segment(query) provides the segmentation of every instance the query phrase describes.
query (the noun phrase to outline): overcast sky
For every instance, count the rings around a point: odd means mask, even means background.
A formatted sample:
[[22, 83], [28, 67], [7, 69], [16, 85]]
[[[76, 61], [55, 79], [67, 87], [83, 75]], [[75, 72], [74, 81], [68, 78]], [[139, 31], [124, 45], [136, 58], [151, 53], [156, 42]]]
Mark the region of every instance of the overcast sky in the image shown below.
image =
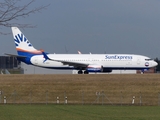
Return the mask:
[[[77, 53], [78, 50], [85, 54], [90, 52], [93, 53], [102, 53], [113, 54], [117, 53], [119, 54], [123, 53], [128, 54], [138, 54], [147, 56], [153, 58], [160, 57], [160, 0], [48, 0], [42, 1], [43, 0], [38, 0], [31, 6], [40, 6], [46, 4], [51, 4], [48, 8], [40, 13], [33, 14], [28, 17], [20, 19], [16, 22], [27, 23], [38, 26], [35, 28], [31, 28], [23, 29], [22, 31], [35, 48], [39, 49], [43, 49], [47, 52], [52, 53]], [[6, 36], [2, 35], [0, 37], [1, 41], [0, 48], [1, 53], [16, 53], [15, 47], [12, 35], [11, 34]], [[7, 28], [7, 31], [11, 32], [11, 29]]]

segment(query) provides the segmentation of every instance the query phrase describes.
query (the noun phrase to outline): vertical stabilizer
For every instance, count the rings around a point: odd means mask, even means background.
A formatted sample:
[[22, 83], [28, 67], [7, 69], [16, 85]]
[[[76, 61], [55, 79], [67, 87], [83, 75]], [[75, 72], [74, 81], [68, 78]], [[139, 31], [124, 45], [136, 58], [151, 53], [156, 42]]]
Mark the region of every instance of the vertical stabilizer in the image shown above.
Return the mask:
[[41, 51], [38, 50], [33, 47], [33, 46], [24, 35], [17, 27], [11, 27], [13, 35], [14, 40], [16, 47], [16, 48], [18, 55], [28, 55], [41, 54]]

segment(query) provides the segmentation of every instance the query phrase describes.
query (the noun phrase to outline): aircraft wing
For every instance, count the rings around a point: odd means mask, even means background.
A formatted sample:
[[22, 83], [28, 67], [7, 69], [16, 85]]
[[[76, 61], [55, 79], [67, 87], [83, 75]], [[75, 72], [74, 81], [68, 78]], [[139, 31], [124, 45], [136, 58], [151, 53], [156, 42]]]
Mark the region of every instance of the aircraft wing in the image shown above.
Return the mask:
[[6, 55], [18, 58], [26, 58], [26, 56], [23, 56], [11, 54], [5, 53], [5, 55]]
[[[87, 67], [89, 64], [82, 63], [76, 62], [65, 61], [57, 60], [52, 60], [54, 61], [60, 62], [64, 64], [65, 65], [73, 66], [78, 67]], [[53, 59], [49, 59], [51, 60]]]
[[45, 60], [48, 60], [60, 62], [64, 64], [65, 65], [73, 66], [78, 67], [87, 67], [89, 64], [82, 63], [76, 62], [67, 61], [59, 60], [52, 59], [48, 57], [46, 53], [42, 52], [42, 53], [44, 56]]

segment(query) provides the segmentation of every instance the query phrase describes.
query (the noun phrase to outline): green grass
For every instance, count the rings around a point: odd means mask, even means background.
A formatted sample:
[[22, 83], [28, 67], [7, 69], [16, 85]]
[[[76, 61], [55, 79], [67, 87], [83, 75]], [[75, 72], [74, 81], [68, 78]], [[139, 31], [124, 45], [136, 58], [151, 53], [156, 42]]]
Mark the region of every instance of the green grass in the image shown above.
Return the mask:
[[55, 105], [49, 104], [47, 105], [0, 105], [0, 119], [3, 120], [159, 120], [160, 118], [160, 108], [157, 106], [116, 106], [88, 105]]

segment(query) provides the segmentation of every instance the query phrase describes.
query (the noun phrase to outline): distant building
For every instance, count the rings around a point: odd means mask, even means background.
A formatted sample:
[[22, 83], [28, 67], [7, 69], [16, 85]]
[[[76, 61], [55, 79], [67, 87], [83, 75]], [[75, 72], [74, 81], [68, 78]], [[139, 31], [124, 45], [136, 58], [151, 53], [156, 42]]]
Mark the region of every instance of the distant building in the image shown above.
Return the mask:
[[21, 67], [21, 62], [16, 59], [15, 57], [5, 56], [0, 56], [0, 66], [1, 74], [5, 73], [3, 74], [5, 74], [7, 70], [10, 74], [11, 71], [11, 74], [14, 73], [18, 74], [23, 73], [23, 69]]

